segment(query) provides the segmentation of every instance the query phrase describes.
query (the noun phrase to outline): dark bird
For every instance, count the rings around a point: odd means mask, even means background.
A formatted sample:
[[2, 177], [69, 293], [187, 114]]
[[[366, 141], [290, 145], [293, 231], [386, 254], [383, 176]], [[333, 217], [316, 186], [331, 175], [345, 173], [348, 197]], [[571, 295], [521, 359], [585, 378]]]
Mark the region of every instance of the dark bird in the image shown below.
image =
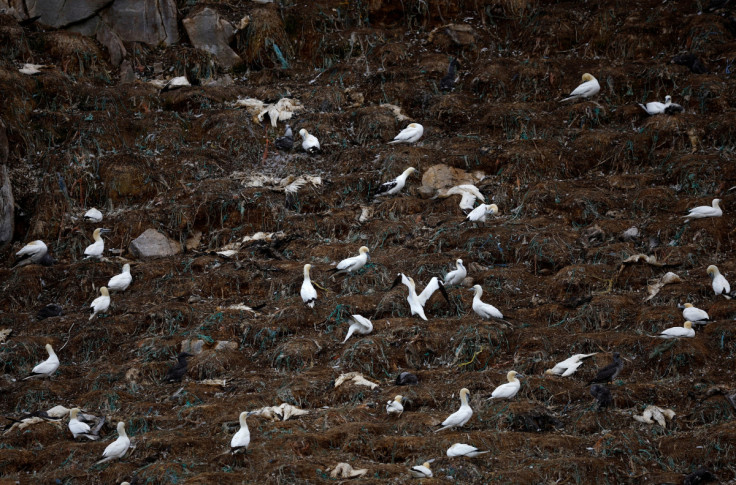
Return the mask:
[[417, 376], [411, 373], [407, 372], [401, 372], [397, 377], [395, 383], [400, 386], [405, 385], [414, 385], [418, 384], [418, 380]]
[[284, 136], [280, 137], [275, 140], [274, 144], [277, 148], [281, 150], [290, 151], [293, 147], [294, 140], [292, 131], [290, 125], [286, 124], [286, 130]]
[[448, 68], [447, 74], [441, 79], [440, 85], [440, 89], [444, 91], [449, 91], [453, 89], [458, 78], [456, 72], [457, 74], [458, 62], [454, 57], [450, 62]]
[[612, 402], [612, 397], [609, 389], [605, 385], [595, 384], [591, 386], [590, 391], [591, 395], [594, 397], [598, 404], [598, 409], [604, 408], [609, 406]]
[[186, 375], [187, 371], [187, 358], [194, 355], [186, 352], [182, 352], [177, 356], [178, 362], [174, 366], [169, 369], [163, 381], [172, 382], [180, 381]]
[[623, 367], [623, 362], [620, 358], [620, 354], [617, 352], [613, 352], [613, 362], [605, 367], [599, 370], [595, 377], [587, 383], [589, 385], [595, 383], [605, 383], [612, 382], [619, 374]]
[[685, 66], [689, 68], [691, 72], [698, 74], [703, 74], [709, 72], [707, 68], [699, 58], [693, 54], [685, 53], [674, 57], [671, 62], [672, 63]]
[[47, 318], [59, 316], [63, 315], [63, 310], [61, 306], [53, 303], [47, 305], [40, 310], [38, 312], [36, 316], [37, 320], [39, 321], [43, 320]]
[[708, 470], [704, 468], [701, 468], [687, 475], [684, 479], [683, 484], [686, 485], [697, 485], [717, 481], [717, 478]]
[[27, 19], [21, 20], [17, 23], [22, 27], [26, 27], [31, 25], [41, 18], [41, 15], [37, 15]]

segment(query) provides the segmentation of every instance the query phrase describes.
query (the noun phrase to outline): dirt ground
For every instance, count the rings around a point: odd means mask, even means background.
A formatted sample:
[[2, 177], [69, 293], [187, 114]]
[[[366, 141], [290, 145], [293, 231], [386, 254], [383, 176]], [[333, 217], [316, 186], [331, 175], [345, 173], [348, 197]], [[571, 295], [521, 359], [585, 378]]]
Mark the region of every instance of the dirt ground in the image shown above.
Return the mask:
[[[341, 462], [368, 470], [361, 483], [412, 482], [408, 469], [434, 458], [432, 483], [583, 484], [678, 483], [698, 468], [710, 469], [718, 483], [736, 483], [736, 411], [726, 397], [736, 391], [736, 301], [714, 296], [706, 269], [712, 263], [735, 282], [736, 104], [734, 6], [708, 12], [706, 2], [660, 1], [539, 2], [524, 0], [433, 0], [321, 2], [222, 2], [211, 5], [234, 24], [248, 13], [253, 27], [237, 34], [232, 45], [246, 62], [228, 73], [209, 55], [184, 43], [167, 48], [128, 44], [135, 83], [122, 83], [104, 48], [91, 39], [0, 16], [0, 117], [7, 127], [8, 166], [16, 202], [15, 241], [0, 249], [0, 328], [13, 331], [0, 346], [0, 414], [14, 418], [58, 405], [108, 417], [99, 442], [73, 441], [65, 420], [5, 431], [0, 442], [0, 483], [333, 483], [329, 470]], [[483, 177], [475, 185], [501, 211], [484, 223], [465, 224], [458, 197], [431, 198], [421, 189], [431, 168], [441, 164]], [[420, 287], [451, 269], [462, 257], [470, 279], [449, 289], [450, 305], [437, 294], [426, 304], [427, 322], [410, 315], [405, 286], [390, 287], [399, 271], [413, 277]], [[271, 103], [288, 95], [306, 107], [290, 120], [296, 140], [293, 152], [278, 151], [273, 144], [285, 126], [259, 122], [235, 100], [250, 97]], [[249, 416], [251, 443], [246, 456], [228, 454], [239, 413], [286, 402], [310, 412], [283, 422]], [[184, 245], [181, 255], [139, 261], [129, 251], [130, 242], [151, 227]], [[676, 304], [687, 302], [708, 311], [713, 320], [690, 339], [665, 341], [651, 336], [684, 320]], [[586, 384], [619, 351], [625, 368], [611, 385], [614, 406], [598, 410]], [[134, 281], [124, 293], [112, 295], [111, 309], [88, 322], [88, 305], [125, 262], [130, 262]], [[322, 185], [307, 184], [288, 202], [283, 190], [247, 183], [258, 176], [319, 175]], [[57, 265], [13, 268], [15, 251], [31, 240], [44, 239]], [[434, 433], [434, 427], [457, 409], [461, 387], [469, 388], [473, 418], [461, 429]], [[121, 460], [94, 466], [124, 420], [134, 446]], [[177, 354], [200, 340], [202, 345], [182, 383], [161, 383]], [[330, 279], [329, 269], [362, 246], [370, 248], [370, 263], [357, 274]], [[560, 103], [586, 71], [598, 78], [602, 92], [592, 101]], [[509, 322], [481, 321], [471, 309], [473, 283], [484, 287], [483, 300], [500, 308]], [[411, 165], [418, 170], [399, 195], [374, 201], [370, 192]], [[62, 364], [51, 380], [21, 380], [46, 356], [45, 343], [54, 346]], [[571, 377], [545, 376], [544, 370], [575, 353], [598, 353]], [[508, 402], [486, 400], [511, 369], [525, 375], [518, 395]], [[675, 116], [647, 116], [635, 103], [662, 100], [667, 94], [686, 111]], [[315, 309], [305, 307], [299, 295], [305, 262], [321, 287]], [[724, 217], [682, 222], [687, 209], [710, 202], [720, 197]], [[82, 260], [97, 226], [109, 228], [104, 261]], [[632, 419], [651, 404], [677, 413], [665, 428]], [[424, 125], [424, 137], [414, 145], [386, 144], [411, 121]], [[194, 86], [162, 93], [146, 80], [185, 74]], [[343, 342], [352, 313], [372, 320], [374, 332]], [[446, 449], [459, 441], [491, 452], [475, 458], [447, 458]], [[670, 61], [684, 51], [697, 55], [710, 71], [701, 75]], [[323, 153], [311, 157], [300, 149], [301, 127], [320, 138]], [[451, 92], [439, 88], [451, 57], [459, 59], [459, 80]], [[333, 387], [336, 377], [354, 371], [379, 384], [375, 389], [348, 383]], [[647, 288], [671, 270], [681, 278], [650, 297]], [[35, 314], [49, 302], [63, 306], [65, 315], [37, 321]], [[405, 411], [398, 419], [386, 415], [385, 404], [403, 394]], [[418, 386], [398, 386], [393, 382], [402, 370], [417, 374]], [[50, 66], [33, 77], [17, 72], [25, 61]], [[91, 206], [103, 210], [103, 223], [87, 223], [80, 217]], [[285, 69], [268, 39], [280, 39], [289, 67]], [[622, 262], [639, 253], [656, 256], [657, 264]], [[274, 234], [269, 240], [244, 240], [259, 232]], [[254, 312], [230, 307], [239, 304], [261, 308]], [[183, 17], [195, 2], [180, 2]], [[228, 258], [216, 252], [235, 248]]]

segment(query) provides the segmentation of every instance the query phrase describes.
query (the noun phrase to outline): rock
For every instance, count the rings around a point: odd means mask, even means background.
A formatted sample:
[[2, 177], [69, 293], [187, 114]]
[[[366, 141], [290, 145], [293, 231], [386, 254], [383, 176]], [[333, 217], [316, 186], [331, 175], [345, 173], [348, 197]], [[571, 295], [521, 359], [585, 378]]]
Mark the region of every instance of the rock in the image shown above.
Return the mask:
[[230, 350], [237, 350], [239, 345], [235, 342], [221, 340], [219, 341], [218, 341], [214, 349], [215, 351]]
[[228, 67], [241, 63], [242, 59], [228, 45], [232, 39], [236, 31], [232, 24], [226, 20], [220, 17], [218, 13], [210, 8], [207, 7], [192, 16], [185, 18], [182, 22], [192, 44], [197, 48], [209, 52], [214, 55], [223, 66]]
[[202, 237], [202, 231], [196, 231], [186, 240], [185, 245], [187, 250], [191, 250], [196, 249], [200, 245]]
[[121, 84], [134, 82], [136, 78], [135, 74], [132, 68], [132, 65], [130, 61], [126, 59], [120, 64], [119, 80]]
[[100, 22], [100, 26], [97, 31], [96, 38], [108, 51], [110, 58], [110, 62], [115, 66], [120, 65], [123, 59], [127, 56], [127, 52], [120, 37], [105, 24]]
[[[6, 164], [0, 165], [0, 245], [12, 241], [14, 226], [14, 201], [10, 179]], [[0, 145], [1, 147], [4, 131], [0, 125]], [[2, 159], [2, 153], [0, 153], [0, 159]]]
[[170, 239], [165, 235], [154, 229], [147, 229], [146, 231], [130, 243], [129, 249], [132, 254], [139, 258], [152, 258], [174, 256], [182, 251], [181, 245], [177, 242]]
[[483, 175], [475, 173], [471, 174], [459, 169], [448, 166], [444, 164], [439, 164], [431, 167], [424, 172], [422, 179], [422, 185], [432, 187], [436, 189], [447, 189], [454, 186], [468, 184], [472, 185], [481, 180]]
[[419, 196], [423, 199], [428, 199], [435, 196], [437, 191], [432, 187], [423, 185], [419, 187], [417, 191]]
[[196, 340], [186, 340], [182, 341], [181, 346], [181, 352], [187, 352], [195, 355], [200, 354], [203, 350], [204, 345], [204, 341], [200, 339]]
[[622, 237], [624, 241], [631, 241], [636, 239], [639, 235], [640, 234], [638, 228], [634, 227], [632, 227], [623, 232]]
[[4, 164], [7, 162], [9, 155], [9, 144], [7, 136], [6, 128], [4, 123], [0, 118], [0, 164]]
[[27, 6], [29, 17], [40, 16], [38, 22], [56, 28], [61, 28], [93, 18], [111, 2], [108, 0], [47, 0], [32, 2]]

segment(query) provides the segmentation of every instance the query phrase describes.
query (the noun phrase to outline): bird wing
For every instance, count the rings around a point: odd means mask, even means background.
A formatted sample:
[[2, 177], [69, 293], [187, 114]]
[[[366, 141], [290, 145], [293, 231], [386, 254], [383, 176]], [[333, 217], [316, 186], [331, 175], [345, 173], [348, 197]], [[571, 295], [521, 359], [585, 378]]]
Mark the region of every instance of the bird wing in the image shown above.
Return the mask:
[[340, 261], [336, 267], [339, 270], [343, 270], [348, 268], [354, 265], [357, 261], [358, 257], [356, 256], [357, 257], [352, 257], [344, 259], [345, 260]]
[[437, 278], [433, 277], [423, 291], [418, 295], [417, 299], [420, 304], [423, 308], [430, 297], [439, 289], [441, 284]]
[[384, 183], [380, 185], [376, 191], [376, 194], [379, 194], [387, 192], [396, 187], [398, 183], [398, 179], [394, 179], [392, 180]]
[[408, 127], [404, 129], [398, 134], [397, 134], [393, 141], [402, 141], [410, 139], [410, 138], [416, 134], [417, 130], [413, 128]]
[[130, 444], [129, 438], [119, 437], [116, 440], [107, 446], [103, 453], [103, 457], [120, 457], [124, 455], [128, 448]]

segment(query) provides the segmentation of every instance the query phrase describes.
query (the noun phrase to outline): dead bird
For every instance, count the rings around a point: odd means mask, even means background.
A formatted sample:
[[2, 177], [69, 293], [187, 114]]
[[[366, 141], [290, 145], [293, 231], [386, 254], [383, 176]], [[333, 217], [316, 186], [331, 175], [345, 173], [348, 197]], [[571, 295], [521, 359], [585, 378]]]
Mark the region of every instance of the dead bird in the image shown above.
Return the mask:
[[689, 53], [685, 53], [675, 56], [671, 61], [671, 63], [685, 66], [689, 68], [691, 72], [698, 74], [704, 74], [710, 72], [707, 68], [699, 58], [693, 54]]
[[38, 311], [36, 317], [38, 321], [44, 320], [44, 319], [63, 315], [63, 310], [61, 306], [57, 304], [51, 304], [47, 305]]
[[440, 89], [444, 91], [449, 91], [453, 89], [458, 79], [457, 73], [457, 69], [459, 66], [456, 58], [453, 58], [450, 62], [448, 68], [447, 74], [441, 79], [440, 85]]
[[169, 369], [163, 381], [170, 382], [175, 382], [180, 381], [186, 375], [187, 371], [187, 358], [194, 355], [186, 352], [182, 352], [177, 356], [178, 362], [174, 366]]
[[287, 123], [286, 130], [284, 136], [280, 137], [275, 140], [274, 144], [277, 148], [281, 150], [290, 151], [293, 147], [294, 140], [292, 131], [291, 127]]
[[613, 352], [613, 362], [605, 367], [599, 370], [595, 377], [586, 384], [588, 385], [598, 383], [605, 383], [612, 382], [620, 373], [623, 367], [623, 363], [618, 352]]
[[610, 406], [612, 402], [612, 397], [609, 389], [605, 385], [595, 384], [591, 386], [590, 391], [591, 394], [595, 399], [598, 405], [598, 409]]

